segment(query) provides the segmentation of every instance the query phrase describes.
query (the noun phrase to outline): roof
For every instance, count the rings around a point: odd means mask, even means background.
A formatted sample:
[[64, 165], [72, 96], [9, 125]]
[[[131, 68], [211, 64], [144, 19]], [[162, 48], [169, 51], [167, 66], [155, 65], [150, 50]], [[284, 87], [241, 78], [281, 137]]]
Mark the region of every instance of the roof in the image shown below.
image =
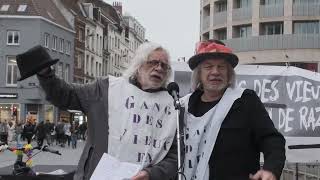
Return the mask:
[[[3, 4], [4, 5], [9, 5], [8, 11], [0, 11], [0, 15], [9, 15], [28, 16], [41, 16], [49, 20], [66, 28], [71, 29], [73, 29], [72, 28], [62, 14], [55, 4], [52, 0], [1, 0], [0, 3], [0, 10]], [[19, 6], [20, 5], [27, 5], [25, 11], [20, 11], [22, 12], [17, 11]]]
[[101, 8], [101, 12], [102, 14], [115, 22], [120, 25], [121, 21], [121, 18], [113, 6], [101, 0], [85, 0], [85, 2], [89, 3], [93, 3], [96, 7], [100, 7]]
[[85, 14], [82, 13], [85, 13], [81, 10], [80, 6], [82, 5], [80, 5], [81, 1], [79, 0], [61, 0], [61, 2], [65, 7], [66, 8], [69, 10], [72, 10], [75, 14], [77, 16], [80, 18], [84, 18]]

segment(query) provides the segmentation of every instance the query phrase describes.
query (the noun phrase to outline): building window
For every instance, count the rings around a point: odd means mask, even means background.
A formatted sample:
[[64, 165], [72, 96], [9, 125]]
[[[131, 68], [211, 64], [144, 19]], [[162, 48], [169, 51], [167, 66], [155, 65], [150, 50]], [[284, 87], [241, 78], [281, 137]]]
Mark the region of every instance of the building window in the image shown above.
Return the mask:
[[234, 5], [234, 9], [241, 8], [247, 8], [251, 6], [251, 0], [236, 0]]
[[93, 34], [91, 37], [91, 45], [92, 51], [94, 51], [95, 37]]
[[64, 51], [64, 39], [60, 38], [59, 49], [59, 51], [63, 53]]
[[16, 10], [19, 12], [24, 12], [26, 10], [27, 6], [28, 5], [19, 5], [18, 9]]
[[319, 0], [293, 0], [293, 3], [306, 4], [319, 4], [320, 2]]
[[299, 21], [301, 22], [294, 22], [293, 25], [293, 30], [294, 34], [319, 34], [319, 21], [315, 21], [303, 22]]
[[83, 54], [81, 53], [79, 53], [77, 57], [78, 57], [77, 60], [77, 68], [81, 69], [82, 67], [82, 63], [83, 59], [82, 61], [83, 57]]
[[62, 63], [58, 63], [57, 70], [57, 76], [62, 79], [63, 79], [63, 64]]
[[19, 45], [20, 43], [20, 32], [18, 31], [7, 31], [7, 45]]
[[261, 3], [259, 4], [264, 5], [276, 5], [283, 4], [283, 0], [261, 0]]
[[69, 55], [71, 54], [71, 42], [69, 41], [67, 41], [66, 50], [66, 54]]
[[91, 57], [91, 65], [90, 63], [91, 69], [91, 76], [93, 76], [94, 72], [94, 59], [95, 58]]
[[66, 82], [69, 82], [69, 75], [70, 71], [69, 73], [70, 69], [70, 65], [68, 64], [67, 63], [65, 69], [64, 73], [65, 71], [64, 77]]
[[10, 6], [11, 5], [2, 5], [0, 11], [8, 11], [8, 10]]
[[[90, 31], [91, 30], [87, 29], [87, 33], [86, 38], [87, 48], [90, 48], [90, 42], [91, 38], [90, 35]], [[90, 38], [90, 39], [89, 40], [89, 38]]]
[[14, 56], [8, 56], [7, 59], [7, 65], [6, 82], [7, 86], [16, 86], [17, 84], [17, 78], [18, 72], [16, 60]]
[[96, 62], [95, 65], [96, 68], [95, 73], [96, 77], [98, 77], [99, 76], [98, 67], [99, 69], [98, 62]]
[[83, 33], [82, 30], [84, 29], [79, 28], [78, 31], [78, 40], [81, 42], [83, 42], [83, 38], [82, 35], [83, 37]]
[[44, 36], [44, 46], [47, 48], [49, 48], [49, 43], [50, 35], [47, 33], [45, 33]]
[[234, 38], [243, 38], [250, 37], [251, 35], [252, 29], [251, 25], [246, 25], [244, 26], [236, 26], [234, 29]]
[[261, 33], [259, 34], [264, 35], [270, 35], [283, 34], [283, 23], [281, 22], [276, 22], [272, 23], [262, 23], [261, 28]]
[[85, 70], [86, 74], [89, 74], [89, 54], [88, 56], [87, 54], [86, 59], [85, 66], [86, 64]]
[[52, 41], [52, 48], [53, 50], [57, 50], [57, 36], [53, 36]]
[[215, 3], [215, 12], [218, 12], [216, 13], [221, 12], [227, 11], [227, 1], [219, 1]]
[[221, 29], [219, 29], [214, 31], [215, 36], [217, 40], [226, 40], [227, 38], [227, 29], [225, 28]]

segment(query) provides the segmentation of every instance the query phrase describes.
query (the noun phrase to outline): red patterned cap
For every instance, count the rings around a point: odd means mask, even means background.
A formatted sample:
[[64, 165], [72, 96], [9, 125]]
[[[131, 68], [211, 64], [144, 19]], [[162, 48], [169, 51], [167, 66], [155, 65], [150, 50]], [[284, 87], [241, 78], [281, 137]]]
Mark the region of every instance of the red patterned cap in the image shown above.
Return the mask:
[[192, 70], [196, 68], [199, 64], [205, 60], [211, 59], [215, 59], [220, 58], [224, 59], [228, 62], [234, 67], [238, 64], [238, 57], [234, 54], [232, 52], [231, 48], [230, 48], [226, 46], [221, 42], [216, 40], [209, 40], [207, 41], [202, 41], [197, 43], [196, 46], [196, 54], [190, 58], [188, 62], [189, 66]]

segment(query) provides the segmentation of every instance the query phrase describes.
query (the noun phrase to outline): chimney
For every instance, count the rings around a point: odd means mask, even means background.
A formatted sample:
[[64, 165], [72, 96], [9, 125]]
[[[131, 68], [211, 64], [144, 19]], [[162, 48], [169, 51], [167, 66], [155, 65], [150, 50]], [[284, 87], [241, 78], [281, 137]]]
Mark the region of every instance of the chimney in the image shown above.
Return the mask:
[[113, 2], [113, 6], [118, 13], [122, 15], [122, 3], [120, 2]]

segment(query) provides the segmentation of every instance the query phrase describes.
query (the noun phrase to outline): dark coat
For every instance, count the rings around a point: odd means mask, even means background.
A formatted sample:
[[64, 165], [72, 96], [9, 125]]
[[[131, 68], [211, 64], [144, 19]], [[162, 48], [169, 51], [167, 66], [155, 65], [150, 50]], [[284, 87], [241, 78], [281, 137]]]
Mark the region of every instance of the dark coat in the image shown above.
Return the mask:
[[[264, 160], [263, 169], [271, 171], [279, 180], [285, 161], [285, 140], [282, 134], [278, 132], [259, 98], [254, 91], [246, 89], [243, 93], [241, 97], [234, 102], [222, 124], [213, 150], [209, 161], [210, 173], [210, 179], [227, 180], [231, 180], [235, 179], [240, 180], [248, 180], [249, 174], [255, 174], [260, 168], [260, 152], [264, 153]], [[189, 109], [192, 108], [193, 103], [196, 98], [200, 98], [201, 94], [194, 94], [190, 97], [189, 104]]]
[[36, 126], [35, 133], [36, 134], [38, 139], [44, 139], [46, 134], [46, 130], [45, 127], [44, 122], [41, 122]]

